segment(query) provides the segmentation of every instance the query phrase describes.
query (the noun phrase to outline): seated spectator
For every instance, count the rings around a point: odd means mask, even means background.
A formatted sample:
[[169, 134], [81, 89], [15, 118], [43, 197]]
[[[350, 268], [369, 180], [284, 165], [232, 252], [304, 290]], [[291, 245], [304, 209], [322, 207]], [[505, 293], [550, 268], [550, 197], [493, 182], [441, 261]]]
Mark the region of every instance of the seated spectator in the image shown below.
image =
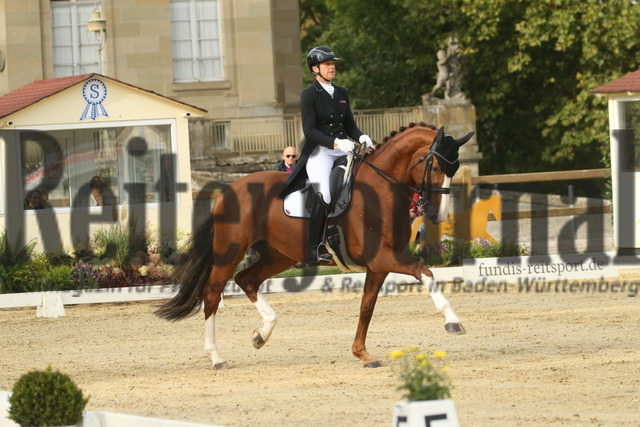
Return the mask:
[[24, 210], [40, 209], [44, 209], [46, 207], [43, 200], [43, 194], [39, 189], [35, 189], [28, 192], [26, 197], [24, 201]]
[[105, 183], [102, 177], [98, 176], [94, 176], [90, 181], [90, 188], [91, 192], [90, 197], [90, 206], [107, 206], [112, 204], [105, 198], [104, 191]]
[[277, 171], [291, 172], [297, 160], [297, 156], [296, 149], [290, 146], [285, 148], [282, 155], [282, 160], [275, 165], [273, 169]]
[[414, 193], [411, 204], [410, 205], [410, 218], [412, 223], [414, 222], [416, 218], [423, 215], [423, 208], [421, 202], [420, 197], [418, 193]]
[[[423, 207], [422, 202], [418, 193], [414, 193], [410, 207], [410, 219], [412, 225], [416, 220], [416, 219], [424, 215]], [[425, 233], [425, 227], [424, 222], [419, 226], [418, 236], [412, 236], [412, 241], [414, 237], [415, 237], [417, 241], [421, 243], [424, 242], [426, 236]]]

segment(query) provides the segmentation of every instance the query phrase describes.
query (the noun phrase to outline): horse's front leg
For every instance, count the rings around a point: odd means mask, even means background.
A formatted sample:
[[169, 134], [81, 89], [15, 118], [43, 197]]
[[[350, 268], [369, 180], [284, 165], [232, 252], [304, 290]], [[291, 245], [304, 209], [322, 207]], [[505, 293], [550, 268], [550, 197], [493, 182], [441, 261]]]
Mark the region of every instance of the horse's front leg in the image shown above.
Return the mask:
[[386, 255], [378, 257], [369, 264], [369, 268], [378, 271], [390, 271], [402, 274], [410, 275], [421, 281], [425, 288], [429, 293], [436, 307], [445, 317], [445, 328], [447, 332], [455, 334], [463, 334], [466, 332], [459, 317], [455, 314], [450, 303], [441, 292], [434, 279], [433, 274], [429, 268], [401, 252], [390, 250]]
[[369, 326], [375, 307], [380, 289], [388, 273], [374, 273], [368, 270], [366, 275], [357, 330], [352, 346], [352, 353], [363, 362], [364, 367], [371, 368], [379, 367], [383, 365], [381, 361], [368, 353], [365, 342]]
[[428, 291], [436, 307], [445, 317], [445, 327], [446, 331], [455, 334], [465, 334], [466, 332], [459, 318], [452, 309], [451, 305], [441, 292], [432, 275], [431, 271], [427, 269], [427, 272], [423, 272], [420, 276], [420, 279], [424, 286]]

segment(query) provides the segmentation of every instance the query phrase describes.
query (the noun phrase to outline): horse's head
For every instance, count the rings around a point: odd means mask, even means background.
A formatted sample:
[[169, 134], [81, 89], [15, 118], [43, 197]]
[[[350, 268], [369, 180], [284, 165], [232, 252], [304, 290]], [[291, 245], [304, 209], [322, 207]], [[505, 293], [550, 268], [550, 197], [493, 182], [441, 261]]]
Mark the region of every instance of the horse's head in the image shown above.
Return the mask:
[[428, 150], [418, 150], [414, 156], [416, 160], [412, 172], [412, 178], [417, 184], [422, 196], [426, 203], [425, 214], [430, 221], [437, 223], [447, 220], [448, 214], [450, 188], [451, 180], [460, 166], [458, 150], [463, 145], [473, 136], [474, 132], [470, 132], [462, 138], [456, 139], [444, 133], [444, 129], [440, 128], [429, 146]]

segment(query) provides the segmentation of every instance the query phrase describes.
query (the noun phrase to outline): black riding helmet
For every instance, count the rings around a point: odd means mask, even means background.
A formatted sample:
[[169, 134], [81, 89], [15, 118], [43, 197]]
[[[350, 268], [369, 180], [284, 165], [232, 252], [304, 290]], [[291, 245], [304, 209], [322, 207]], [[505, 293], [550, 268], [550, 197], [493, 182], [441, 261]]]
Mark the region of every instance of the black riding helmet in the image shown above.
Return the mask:
[[314, 75], [317, 74], [312, 71], [312, 67], [326, 61], [333, 60], [340, 60], [329, 47], [323, 46], [317, 46], [310, 50], [307, 56], [307, 63], [309, 69]]

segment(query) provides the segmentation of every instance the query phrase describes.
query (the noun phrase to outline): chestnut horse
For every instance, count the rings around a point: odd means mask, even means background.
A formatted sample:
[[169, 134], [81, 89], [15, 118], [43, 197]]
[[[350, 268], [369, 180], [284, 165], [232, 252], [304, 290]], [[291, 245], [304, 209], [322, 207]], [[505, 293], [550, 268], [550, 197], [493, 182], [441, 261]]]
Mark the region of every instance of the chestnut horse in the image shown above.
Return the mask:
[[[461, 334], [465, 332], [458, 317], [438, 288], [428, 267], [403, 252], [410, 238], [409, 206], [414, 191], [421, 193], [426, 203], [425, 215], [435, 224], [447, 219], [450, 181], [459, 166], [458, 150], [474, 133], [457, 140], [430, 126], [420, 123], [393, 133], [369, 155], [355, 159], [356, 166], [351, 203], [344, 214], [333, 220], [342, 228], [349, 259], [367, 269], [357, 329], [351, 351], [367, 367], [381, 367], [381, 361], [367, 352], [365, 343], [367, 332], [381, 286], [390, 272], [410, 275], [421, 281], [429, 291], [436, 307], [445, 316], [445, 328], [448, 332]], [[225, 286], [249, 247], [258, 252], [260, 259], [235, 275], [235, 282], [255, 305], [262, 319], [262, 326], [253, 332], [253, 347], [261, 348], [270, 337], [278, 317], [259, 290], [262, 282], [307, 258], [307, 219], [288, 217], [283, 211], [283, 201], [278, 196], [287, 177], [284, 172], [264, 171], [250, 174], [226, 187], [217, 198], [209, 219], [194, 232], [191, 247], [184, 262], [176, 268], [173, 277], [178, 288], [177, 294], [159, 307], [155, 314], [167, 320], [179, 320], [197, 312], [204, 302], [205, 332], [204, 347], [212, 362], [213, 370], [229, 367], [218, 352], [215, 336], [215, 318]]]

